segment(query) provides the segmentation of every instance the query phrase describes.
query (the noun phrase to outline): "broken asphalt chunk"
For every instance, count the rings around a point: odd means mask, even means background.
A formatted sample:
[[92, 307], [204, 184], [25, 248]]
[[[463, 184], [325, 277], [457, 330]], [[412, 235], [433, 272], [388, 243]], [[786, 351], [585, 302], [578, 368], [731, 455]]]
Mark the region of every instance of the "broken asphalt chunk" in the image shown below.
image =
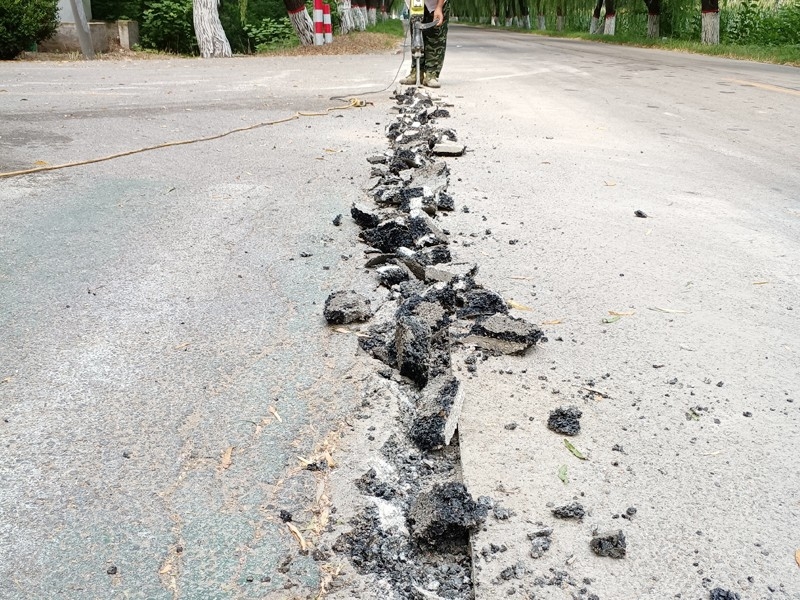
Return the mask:
[[510, 315], [498, 313], [487, 317], [480, 317], [472, 326], [469, 335], [464, 339], [464, 343], [470, 343], [488, 350], [509, 354], [515, 354], [524, 352], [543, 338], [543, 332], [534, 324]]
[[508, 313], [508, 307], [506, 301], [497, 293], [491, 290], [481, 289], [473, 289], [466, 292], [463, 297], [463, 305], [458, 311], [458, 318], [473, 318], [481, 316], [487, 316], [499, 313]]
[[372, 311], [370, 307], [370, 300], [354, 291], [339, 291], [331, 293], [326, 300], [324, 308], [324, 317], [329, 324], [346, 324], [354, 322], [362, 322], [368, 320], [372, 315]]
[[594, 536], [590, 543], [590, 547], [594, 553], [600, 556], [621, 559], [626, 556], [626, 540], [623, 532], [620, 530], [615, 533]]
[[450, 482], [442, 484], [436, 484], [431, 491], [420, 493], [409, 512], [408, 521], [413, 536], [419, 540], [435, 546], [446, 540], [467, 538], [469, 532], [485, 521], [488, 512], [487, 507], [475, 502], [463, 484], [459, 482]]
[[432, 450], [449, 444], [455, 432], [463, 405], [464, 393], [461, 385], [457, 378], [450, 376], [438, 378], [430, 382], [425, 388], [417, 405], [417, 415], [413, 421], [410, 432], [410, 437], [421, 450]]
[[375, 228], [380, 222], [380, 217], [366, 205], [358, 203], [354, 203], [351, 207], [351, 215], [354, 221], [361, 227], [366, 229]]
[[395, 336], [395, 342], [397, 361], [397, 366], [401, 375], [407, 377], [413, 381], [418, 388], [424, 388], [428, 381], [430, 366], [431, 344], [432, 329], [420, 318], [411, 316], [403, 316], [398, 319]]
[[384, 252], [393, 252], [400, 247], [411, 247], [414, 243], [414, 239], [409, 229], [408, 223], [402, 218], [399, 217], [381, 222], [378, 226], [370, 229], [366, 229], [361, 232], [362, 239], [372, 246]]
[[710, 591], [710, 600], [740, 600], [740, 595], [734, 592], [720, 588], [715, 588]]
[[550, 412], [547, 424], [548, 428], [558, 433], [571, 436], [577, 435], [580, 431], [580, 419], [582, 415], [582, 411], [575, 406], [568, 406], [566, 407], [560, 407]]
[[554, 508], [551, 512], [557, 518], [568, 520], [582, 520], [586, 513], [584, 508], [579, 502], [574, 502], [569, 504]]
[[435, 155], [444, 156], [462, 156], [465, 150], [465, 145], [452, 142], [441, 142], [434, 145], [431, 152]]
[[376, 269], [381, 284], [390, 288], [393, 286], [409, 279], [411, 273], [407, 267], [393, 264], [387, 264]]

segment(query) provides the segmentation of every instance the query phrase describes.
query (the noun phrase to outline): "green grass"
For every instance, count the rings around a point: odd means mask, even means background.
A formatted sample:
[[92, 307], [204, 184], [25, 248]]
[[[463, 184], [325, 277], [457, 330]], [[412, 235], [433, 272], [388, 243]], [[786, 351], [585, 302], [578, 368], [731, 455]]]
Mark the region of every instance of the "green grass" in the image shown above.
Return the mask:
[[400, 38], [404, 37], [403, 25], [401, 19], [388, 19], [382, 22], [380, 18], [375, 26], [368, 27], [367, 31], [388, 34]]

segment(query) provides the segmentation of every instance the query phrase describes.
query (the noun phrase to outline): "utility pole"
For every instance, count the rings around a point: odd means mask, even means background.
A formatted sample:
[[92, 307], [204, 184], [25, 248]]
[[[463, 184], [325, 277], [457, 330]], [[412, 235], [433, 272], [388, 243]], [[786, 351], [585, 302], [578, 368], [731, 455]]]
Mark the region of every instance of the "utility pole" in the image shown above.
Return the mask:
[[84, 59], [91, 60], [95, 58], [95, 54], [93, 48], [89, 26], [86, 17], [83, 4], [83, 0], [70, 0], [76, 30], [79, 40]]

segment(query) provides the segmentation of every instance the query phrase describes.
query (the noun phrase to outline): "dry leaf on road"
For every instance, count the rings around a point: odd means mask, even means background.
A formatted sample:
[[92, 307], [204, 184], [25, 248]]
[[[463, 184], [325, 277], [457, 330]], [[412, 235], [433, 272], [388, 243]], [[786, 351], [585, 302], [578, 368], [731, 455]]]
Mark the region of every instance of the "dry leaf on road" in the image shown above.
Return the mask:
[[223, 453], [220, 462], [220, 469], [225, 470], [229, 468], [232, 464], [232, 456], [234, 448], [233, 446], [229, 446]]

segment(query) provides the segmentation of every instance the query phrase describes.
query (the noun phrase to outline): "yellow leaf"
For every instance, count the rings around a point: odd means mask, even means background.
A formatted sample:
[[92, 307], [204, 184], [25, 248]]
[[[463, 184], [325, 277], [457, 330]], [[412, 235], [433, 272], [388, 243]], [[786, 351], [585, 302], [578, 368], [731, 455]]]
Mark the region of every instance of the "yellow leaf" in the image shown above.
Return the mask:
[[800, 549], [798, 549], [795, 553], [795, 558], [796, 562], [800, 567]]
[[608, 311], [609, 315], [616, 316], [631, 316], [635, 314], [635, 311], [628, 312]]
[[300, 545], [302, 551], [305, 552], [307, 551], [307, 544], [304, 538], [299, 530], [291, 523], [287, 523], [287, 526], [292, 534], [296, 538]]
[[604, 181], [604, 185], [608, 187], [613, 187], [617, 185], [616, 182], [612, 181]]
[[47, 166], [50, 164], [47, 162], [42, 160], [38, 160], [33, 163], [37, 166]]
[[546, 321], [542, 322], [542, 325], [557, 325], [562, 323], [563, 322], [559, 319], [554, 320]]
[[271, 405], [268, 410], [279, 422], [282, 422], [282, 419], [275, 408]]
[[508, 300], [507, 302], [510, 307], [517, 310], [526, 311], [530, 311], [533, 310], [529, 307], [525, 305], [516, 302], [512, 300]]
[[232, 463], [232, 455], [234, 448], [232, 445], [223, 452], [220, 463], [220, 468], [224, 470], [229, 468]]
[[756, 281], [758, 282], [754, 282], [753, 285], [763, 285], [771, 283], [768, 281]]

